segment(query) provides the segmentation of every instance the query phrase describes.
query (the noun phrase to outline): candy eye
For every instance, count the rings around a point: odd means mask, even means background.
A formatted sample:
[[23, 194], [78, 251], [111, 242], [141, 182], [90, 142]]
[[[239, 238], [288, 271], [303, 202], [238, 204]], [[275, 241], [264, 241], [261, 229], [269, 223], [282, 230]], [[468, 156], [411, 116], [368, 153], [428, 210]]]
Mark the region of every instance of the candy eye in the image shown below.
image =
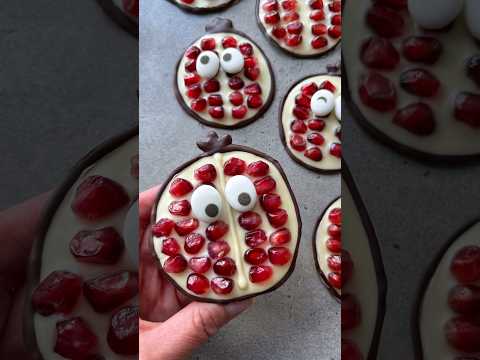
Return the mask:
[[334, 98], [333, 93], [325, 89], [321, 89], [314, 93], [311, 99], [311, 109], [313, 113], [317, 116], [325, 116], [331, 113], [335, 106], [335, 102]]
[[247, 176], [237, 175], [232, 177], [227, 183], [225, 187], [225, 192], [226, 198], [231, 207], [238, 211], [242, 212], [247, 211], [253, 209], [255, 205], [257, 200], [257, 196], [255, 188], [252, 182]]
[[336, 117], [340, 122], [341, 120], [341, 96], [338, 96], [335, 100], [335, 113]]
[[214, 77], [218, 73], [220, 62], [219, 58], [218, 58], [217, 54], [211, 51], [203, 51], [198, 57], [196, 61], [196, 67], [198, 74], [204, 78], [210, 79]]
[[207, 185], [201, 185], [193, 192], [191, 200], [192, 211], [195, 217], [204, 222], [210, 222], [214, 221], [218, 219], [220, 215], [222, 207], [222, 202], [221, 197], [217, 190], [213, 186]]
[[244, 64], [244, 60], [243, 56], [240, 51], [235, 48], [228, 48], [222, 53], [220, 61], [222, 68], [224, 71], [230, 74], [234, 74], [238, 73], [243, 70]]

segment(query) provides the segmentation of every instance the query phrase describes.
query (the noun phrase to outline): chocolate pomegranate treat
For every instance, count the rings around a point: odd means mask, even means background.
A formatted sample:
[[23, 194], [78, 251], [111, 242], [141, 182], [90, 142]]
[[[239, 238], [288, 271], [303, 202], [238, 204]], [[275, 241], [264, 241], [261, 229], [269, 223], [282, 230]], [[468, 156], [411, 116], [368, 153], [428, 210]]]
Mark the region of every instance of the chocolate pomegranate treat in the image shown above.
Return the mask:
[[237, 128], [245, 126], [259, 118], [268, 108], [273, 100], [274, 92], [274, 76], [269, 61], [261, 49], [246, 35], [235, 30], [231, 21], [226, 19], [216, 18], [212, 23], [206, 26], [207, 34], [203, 36], [190, 45], [182, 55], [177, 65], [176, 92], [177, 98], [183, 108], [195, 119], [206, 125], [219, 128]]
[[230, 6], [239, 1], [240, 0], [168, 0], [178, 6], [182, 9], [190, 12], [197, 13], [205, 13], [219, 11], [225, 9]]
[[417, 304], [416, 321], [414, 336], [418, 357], [425, 360], [436, 359], [475, 359], [480, 358], [480, 222], [476, 220], [453, 237], [441, 251], [427, 272], [421, 286], [419, 299]]
[[176, 169], [161, 188], [152, 213], [152, 246], [161, 268], [175, 287], [193, 299], [206, 302], [230, 302], [255, 296], [278, 288], [289, 276], [294, 268], [301, 232], [301, 223], [297, 204], [286, 177], [278, 162], [270, 157], [248, 147], [233, 145], [230, 135], [220, 138], [215, 132], [210, 132], [207, 141], [197, 143], [205, 153]]
[[335, 223], [341, 222], [342, 230], [341, 273], [341, 308], [342, 348], [354, 359], [376, 359], [379, 340], [381, 334], [385, 312], [386, 292], [386, 278], [380, 250], [376, 234], [362, 200], [348, 169], [345, 163], [342, 169], [342, 197], [341, 212], [333, 208], [328, 212], [329, 220]]
[[290, 54], [299, 57], [313, 57], [321, 55], [332, 49], [340, 42], [342, 34], [342, 4], [340, 0], [257, 0], [257, 16], [260, 27], [268, 38], [276, 45]]
[[301, 80], [290, 89], [283, 101], [280, 117], [280, 133], [282, 141], [290, 157], [303, 166], [318, 172], [328, 172], [340, 170], [341, 166], [341, 76], [332, 74], [310, 76]]
[[139, 11], [139, 0], [97, 0], [97, 1], [103, 9], [107, 15], [108, 15], [120, 26], [131, 33], [131, 34], [138, 37]]
[[[33, 312], [26, 317], [27, 341], [29, 350], [39, 359], [121, 359], [126, 355], [138, 353], [138, 312], [136, 308], [138, 289], [137, 263], [132, 248], [138, 248], [138, 226], [132, 229], [131, 222], [126, 219], [138, 197], [138, 129], [134, 129], [94, 149], [74, 168], [66, 181], [57, 191], [51, 201], [32, 253], [28, 292]], [[138, 223], [138, 210], [136, 217]]]
[[346, 1], [344, 12], [347, 30], [352, 34], [350, 44], [343, 48], [345, 73], [348, 86], [347, 98], [359, 123], [381, 140], [399, 150], [425, 159], [442, 160], [459, 160], [480, 155], [480, 67], [478, 41], [478, 20], [472, 21], [478, 12], [478, 2], [468, 0], [464, 10], [462, 1], [435, 1], [431, 0], [387, 1]]

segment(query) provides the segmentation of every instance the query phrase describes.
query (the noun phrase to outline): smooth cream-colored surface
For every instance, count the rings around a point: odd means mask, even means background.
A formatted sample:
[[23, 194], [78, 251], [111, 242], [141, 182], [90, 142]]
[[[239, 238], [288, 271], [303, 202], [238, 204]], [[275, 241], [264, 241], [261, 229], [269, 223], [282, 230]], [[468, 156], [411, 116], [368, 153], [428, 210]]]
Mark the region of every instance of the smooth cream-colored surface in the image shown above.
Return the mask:
[[224, 5], [229, 3], [233, 1], [234, 0], [195, 0], [190, 4], [188, 4], [180, 0], [175, 0], [178, 4], [194, 9], [206, 9]]

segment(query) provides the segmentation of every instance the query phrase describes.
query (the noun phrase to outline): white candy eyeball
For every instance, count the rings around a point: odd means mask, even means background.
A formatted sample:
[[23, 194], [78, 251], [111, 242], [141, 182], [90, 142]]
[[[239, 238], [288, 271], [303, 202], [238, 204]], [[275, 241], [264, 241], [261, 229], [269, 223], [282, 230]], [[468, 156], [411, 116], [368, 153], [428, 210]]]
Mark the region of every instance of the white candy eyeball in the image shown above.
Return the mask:
[[226, 48], [221, 55], [220, 60], [221, 66], [224, 71], [230, 74], [234, 74], [238, 73], [243, 70], [244, 66], [244, 57], [238, 49], [234, 48]]
[[255, 188], [253, 183], [248, 177], [241, 175], [236, 175], [229, 179], [225, 187], [225, 192], [226, 198], [231, 207], [238, 211], [243, 212], [253, 209], [257, 201], [257, 196]]
[[464, 0], [408, 0], [408, 9], [416, 24], [417, 24], [423, 28], [432, 30], [441, 29], [453, 22], [460, 13], [463, 8]]
[[201, 221], [206, 222], [210, 222], [214, 221], [218, 219], [220, 215], [222, 207], [222, 200], [220, 195], [216, 189], [212, 186], [208, 185], [202, 185], [195, 189], [192, 195], [191, 200], [192, 211], [193, 215]]
[[338, 120], [341, 121], [341, 96], [338, 96], [335, 100], [335, 115]]
[[333, 110], [335, 106], [335, 101], [333, 93], [325, 89], [321, 89], [314, 93], [311, 99], [311, 109], [314, 114], [321, 117], [330, 114]]
[[216, 76], [218, 72], [220, 64], [220, 61], [216, 53], [212, 51], [202, 51], [199, 55], [196, 61], [196, 69], [198, 74], [204, 78], [210, 79]]
[[480, 40], [480, 1], [476, 0], [466, 0], [465, 14], [467, 26], [472, 35], [478, 40]]

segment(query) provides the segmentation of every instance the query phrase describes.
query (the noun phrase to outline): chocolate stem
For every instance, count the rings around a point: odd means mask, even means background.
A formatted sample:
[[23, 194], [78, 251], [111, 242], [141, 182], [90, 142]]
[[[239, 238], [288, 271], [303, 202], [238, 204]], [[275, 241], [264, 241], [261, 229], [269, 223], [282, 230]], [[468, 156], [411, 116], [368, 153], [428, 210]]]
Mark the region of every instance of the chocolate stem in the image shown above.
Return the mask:
[[197, 141], [197, 145], [202, 151], [207, 152], [214, 152], [218, 151], [224, 147], [232, 144], [232, 137], [229, 135], [222, 136], [221, 139], [215, 131], [210, 131], [207, 135], [207, 139], [204, 141]]

